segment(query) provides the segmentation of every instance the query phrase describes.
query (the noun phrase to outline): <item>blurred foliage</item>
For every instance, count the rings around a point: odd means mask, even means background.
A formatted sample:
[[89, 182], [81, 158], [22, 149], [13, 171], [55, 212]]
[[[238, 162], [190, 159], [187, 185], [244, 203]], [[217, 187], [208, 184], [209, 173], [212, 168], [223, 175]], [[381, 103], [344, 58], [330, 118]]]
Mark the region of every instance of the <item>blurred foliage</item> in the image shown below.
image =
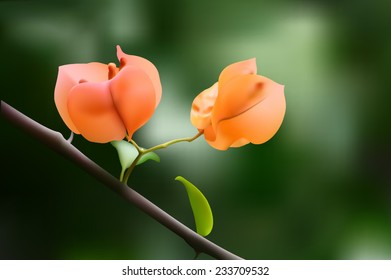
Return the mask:
[[[391, 259], [391, 127], [390, 122], [391, 16], [391, 2], [382, 0], [366, 1], [221, 1], [136, 1], [114, 0], [107, 1], [0, 1], [0, 15], [2, 100], [44, 125], [61, 132], [66, 138], [70, 133], [60, 118], [54, 105], [53, 94], [58, 65], [96, 61], [107, 63], [116, 62], [115, 45], [119, 43], [125, 52], [145, 57], [153, 62], [159, 70], [163, 87], [162, 101], [150, 122], [135, 134], [137, 142], [145, 148], [176, 137], [189, 137], [196, 133], [189, 120], [191, 102], [198, 93], [215, 82], [221, 70], [228, 64], [253, 57], [257, 58], [258, 72], [286, 86], [287, 112], [282, 128], [273, 139], [261, 146], [250, 145], [224, 152], [213, 150], [202, 138], [190, 144], [183, 143], [158, 152], [162, 163], [138, 166], [130, 181], [132, 187], [184, 223], [194, 228], [194, 223], [185, 190], [177, 187], [173, 179], [180, 174], [201, 188], [211, 204], [215, 223], [209, 239], [243, 257], [251, 259]], [[193, 251], [185, 242], [117, 196], [81, 170], [6, 122], [1, 118], [2, 180], [0, 191], [0, 259], [188, 259], [193, 257]], [[73, 145], [117, 177], [121, 169], [115, 149], [110, 145], [91, 144], [76, 136]]]

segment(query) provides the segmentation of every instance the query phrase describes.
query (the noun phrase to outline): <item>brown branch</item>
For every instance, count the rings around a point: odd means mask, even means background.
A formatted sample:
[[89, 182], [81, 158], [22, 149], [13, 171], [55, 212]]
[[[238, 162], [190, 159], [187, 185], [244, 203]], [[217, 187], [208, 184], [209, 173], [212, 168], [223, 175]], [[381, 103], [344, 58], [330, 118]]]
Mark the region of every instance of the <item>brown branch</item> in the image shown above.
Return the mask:
[[183, 238], [196, 252], [202, 252], [218, 259], [242, 259], [201, 236], [181, 223], [154, 204], [110, 174], [82, 153], [65, 139], [61, 134], [42, 125], [26, 116], [1, 100], [1, 115], [11, 123], [39, 140], [49, 147], [79, 166], [106, 186], [147, 214], [179, 236]]

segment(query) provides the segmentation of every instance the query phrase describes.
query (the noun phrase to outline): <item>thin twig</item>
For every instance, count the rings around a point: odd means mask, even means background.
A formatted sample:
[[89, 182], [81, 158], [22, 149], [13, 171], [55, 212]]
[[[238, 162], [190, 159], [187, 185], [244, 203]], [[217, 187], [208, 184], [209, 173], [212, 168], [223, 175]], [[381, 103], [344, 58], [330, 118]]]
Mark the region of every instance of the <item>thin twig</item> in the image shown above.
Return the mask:
[[146, 153], [160, 149], [166, 148], [170, 146], [171, 145], [181, 142], [191, 142], [193, 141], [202, 135], [203, 135], [203, 131], [199, 132], [195, 135], [196, 136], [191, 137], [176, 139], [169, 141], [164, 143], [144, 150], [143, 152]]
[[79, 166], [110, 189], [118, 194], [123, 198], [128, 201], [185, 240], [195, 251], [204, 253], [218, 259], [241, 259], [241, 258], [208, 240], [198, 234], [181, 223], [151, 202], [121, 182], [82, 153], [65, 139], [59, 132], [50, 129], [29, 118], [3, 101], [1, 101], [1, 115], [11, 123], [20, 128], [46, 145]]
[[174, 144], [182, 142], [191, 142], [195, 140], [203, 134], [203, 131], [199, 131], [195, 136], [191, 137], [175, 139], [155, 146], [147, 149], [141, 148], [133, 139], [129, 139], [129, 142], [137, 149], [138, 153], [138, 155], [127, 170], [126, 170], [125, 174], [121, 180], [124, 184], [127, 184], [128, 180], [136, 165], [143, 155], [153, 151], [161, 149], [166, 148]]

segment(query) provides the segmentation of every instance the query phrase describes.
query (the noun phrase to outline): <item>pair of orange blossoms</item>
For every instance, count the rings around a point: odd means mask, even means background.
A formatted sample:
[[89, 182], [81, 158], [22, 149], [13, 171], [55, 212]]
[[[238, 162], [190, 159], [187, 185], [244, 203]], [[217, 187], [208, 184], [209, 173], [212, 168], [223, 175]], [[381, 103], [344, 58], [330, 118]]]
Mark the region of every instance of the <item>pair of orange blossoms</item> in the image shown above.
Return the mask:
[[[114, 63], [104, 64], [95, 62], [84, 64], [72, 64], [60, 66], [55, 89], [55, 103], [61, 117], [70, 130], [77, 134], [81, 134], [90, 142], [105, 143], [126, 138], [131, 139], [134, 133], [148, 121], [152, 116], [161, 99], [162, 91], [159, 74], [155, 66], [149, 61], [141, 57], [126, 54], [117, 45], [117, 56], [120, 63], [118, 68]], [[204, 136], [207, 142], [213, 147], [220, 150], [225, 150], [231, 147], [239, 147], [250, 143], [261, 144], [269, 140], [278, 130], [283, 120], [286, 106], [283, 86], [265, 77], [255, 74], [257, 73], [255, 58], [227, 66], [221, 73], [217, 82], [211, 87], [203, 91], [194, 99], [191, 110], [190, 117], [192, 123], [199, 131], [204, 132]]]

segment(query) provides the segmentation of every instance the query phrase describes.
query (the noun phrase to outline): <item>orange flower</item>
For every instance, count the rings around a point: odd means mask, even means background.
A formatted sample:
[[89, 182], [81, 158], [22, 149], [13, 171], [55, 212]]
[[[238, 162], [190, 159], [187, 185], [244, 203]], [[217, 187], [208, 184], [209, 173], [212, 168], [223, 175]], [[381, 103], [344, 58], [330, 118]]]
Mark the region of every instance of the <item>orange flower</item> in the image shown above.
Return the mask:
[[261, 144], [273, 137], [281, 125], [284, 117], [286, 106], [283, 86], [265, 77], [256, 74], [257, 71], [255, 58], [228, 65], [221, 73], [217, 83], [200, 93], [193, 101], [191, 112], [191, 121], [194, 126], [201, 131], [204, 130], [204, 136], [207, 142], [213, 147], [219, 150], [225, 150], [231, 147], [239, 147], [250, 143], [257, 144]]
[[149, 61], [141, 57], [125, 54], [117, 45], [117, 55], [120, 65], [118, 69], [114, 63], [105, 64], [94, 62], [86, 64], [72, 64], [60, 66], [54, 93], [55, 103], [61, 117], [70, 130], [77, 134], [82, 134], [88, 141], [102, 143], [123, 139], [127, 134], [128, 139], [132, 138], [134, 132], [146, 123], [151, 117], [161, 98], [162, 90], [159, 75], [155, 66]]

